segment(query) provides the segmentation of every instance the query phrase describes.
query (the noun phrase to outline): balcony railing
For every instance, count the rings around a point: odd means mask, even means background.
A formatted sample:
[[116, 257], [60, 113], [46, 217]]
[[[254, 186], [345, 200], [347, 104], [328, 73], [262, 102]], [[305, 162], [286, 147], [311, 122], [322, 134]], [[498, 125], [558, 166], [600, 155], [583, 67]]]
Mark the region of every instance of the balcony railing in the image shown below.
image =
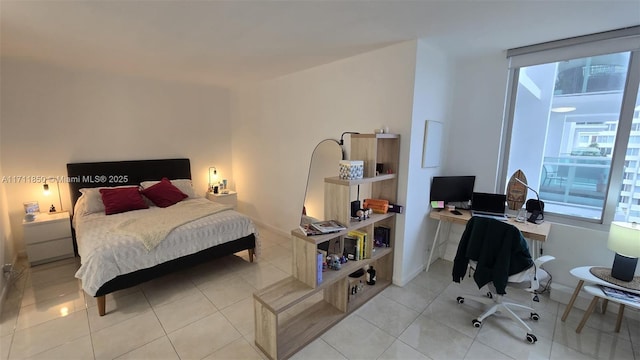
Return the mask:
[[604, 157], [580, 156], [563, 156], [561, 157], [545, 157], [540, 182], [540, 198], [544, 201], [574, 205], [581, 207], [603, 208], [608, 181], [608, 175], [612, 159]]

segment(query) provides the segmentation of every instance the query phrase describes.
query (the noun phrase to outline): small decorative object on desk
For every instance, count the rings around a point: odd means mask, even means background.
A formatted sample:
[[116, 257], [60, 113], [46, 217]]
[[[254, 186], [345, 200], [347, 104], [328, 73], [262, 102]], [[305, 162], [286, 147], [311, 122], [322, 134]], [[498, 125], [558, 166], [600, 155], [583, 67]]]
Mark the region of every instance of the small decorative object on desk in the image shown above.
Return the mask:
[[[528, 189], [525, 184], [527, 184], [527, 179], [525, 175], [522, 170], [518, 170], [513, 173], [508, 182], [507, 191], [507, 201], [509, 209], [513, 210], [517, 210], [521, 208], [525, 203], [527, 197], [527, 193]], [[521, 181], [517, 181], [517, 179]]]
[[339, 164], [339, 178], [345, 180], [354, 180], [363, 178], [364, 170], [364, 161], [360, 160], [342, 160]]

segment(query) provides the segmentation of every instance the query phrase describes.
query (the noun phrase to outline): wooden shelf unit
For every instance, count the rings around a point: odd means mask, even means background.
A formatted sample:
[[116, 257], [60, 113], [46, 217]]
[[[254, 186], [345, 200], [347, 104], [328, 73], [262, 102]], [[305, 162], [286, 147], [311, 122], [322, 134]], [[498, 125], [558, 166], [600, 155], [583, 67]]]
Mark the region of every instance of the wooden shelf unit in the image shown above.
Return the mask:
[[[397, 168], [399, 164], [399, 136], [394, 134], [360, 134], [351, 136], [351, 159], [365, 161], [365, 179], [345, 180], [335, 177], [325, 178], [325, 218], [339, 221], [348, 226], [346, 230], [325, 235], [307, 236], [297, 229], [291, 231], [293, 253], [292, 276], [269, 286], [254, 293], [255, 327], [255, 343], [271, 360], [288, 358], [390, 285], [393, 273], [393, 252], [395, 221], [395, 213], [374, 214], [368, 219], [361, 221], [352, 220], [350, 216], [350, 203], [358, 193], [365, 194], [367, 198], [380, 198], [396, 202]], [[390, 247], [374, 247], [370, 258], [344, 263], [339, 270], [327, 270], [322, 273], [322, 282], [317, 281], [317, 261], [318, 245], [328, 241], [339, 242], [339, 250], [343, 249], [345, 236], [352, 230], [364, 230], [372, 239], [377, 226], [390, 227]], [[376, 285], [364, 285], [362, 292], [350, 295], [350, 274], [371, 266], [376, 270]], [[375, 176], [376, 164], [381, 162], [392, 172]], [[365, 185], [367, 189], [353, 189]]]

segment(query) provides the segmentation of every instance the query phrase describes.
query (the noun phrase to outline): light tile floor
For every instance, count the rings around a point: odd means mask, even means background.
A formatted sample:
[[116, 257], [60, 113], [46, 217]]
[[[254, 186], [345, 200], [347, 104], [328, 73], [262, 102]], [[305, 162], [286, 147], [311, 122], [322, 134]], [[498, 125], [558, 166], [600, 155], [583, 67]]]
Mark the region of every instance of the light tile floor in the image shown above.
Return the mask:
[[[291, 245], [289, 239], [261, 228], [262, 255], [254, 264], [248, 263], [246, 251], [223, 258], [107, 296], [107, 316], [97, 316], [95, 300], [83, 292], [74, 274], [79, 265], [76, 258], [33, 267], [19, 263], [23, 270], [12, 284], [0, 320], [0, 359], [265, 359], [254, 345], [253, 292], [290, 275], [291, 263]], [[539, 340], [534, 346], [524, 342], [524, 332], [508, 318], [488, 318], [480, 329], [472, 328], [471, 322], [481, 311], [481, 305], [469, 300], [460, 305], [455, 300], [458, 295], [477, 291], [472, 280], [451, 284], [451, 262], [438, 260], [428, 273], [421, 273], [404, 287], [391, 286], [293, 356], [294, 359], [598, 359], [640, 359], [640, 321], [624, 319], [620, 333], [614, 333], [615, 315], [594, 313], [580, 335], [574, 331], [584, 312], [575, 308], [565, 323], [559, 320], [565, 306], [548, 299], [545, 293], [536, 307], [542, 319], [536, 322], [528, 320]], [[525, 294], [515, 291], [509, 293], [523, 301]]]

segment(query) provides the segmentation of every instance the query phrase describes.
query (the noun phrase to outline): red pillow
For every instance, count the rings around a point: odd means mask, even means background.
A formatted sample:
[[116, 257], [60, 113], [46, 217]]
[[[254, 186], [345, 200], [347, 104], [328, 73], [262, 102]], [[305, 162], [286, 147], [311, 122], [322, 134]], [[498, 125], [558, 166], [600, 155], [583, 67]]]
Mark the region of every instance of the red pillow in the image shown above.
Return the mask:
[[139, 192], [138, 187], [124, 187], [120, 188], [105, 188], [99, 190], [105, 207], [105, 214], [108, 215], [115, 214], [140, 209], [147, 209], [148, 207]]
[[143, 195], [150, 199], [156, 206], [164, 208], [176, 204], [189, 196], [181, 191], [166, 178], [162, 178], [161, 181], [141, 191]]

